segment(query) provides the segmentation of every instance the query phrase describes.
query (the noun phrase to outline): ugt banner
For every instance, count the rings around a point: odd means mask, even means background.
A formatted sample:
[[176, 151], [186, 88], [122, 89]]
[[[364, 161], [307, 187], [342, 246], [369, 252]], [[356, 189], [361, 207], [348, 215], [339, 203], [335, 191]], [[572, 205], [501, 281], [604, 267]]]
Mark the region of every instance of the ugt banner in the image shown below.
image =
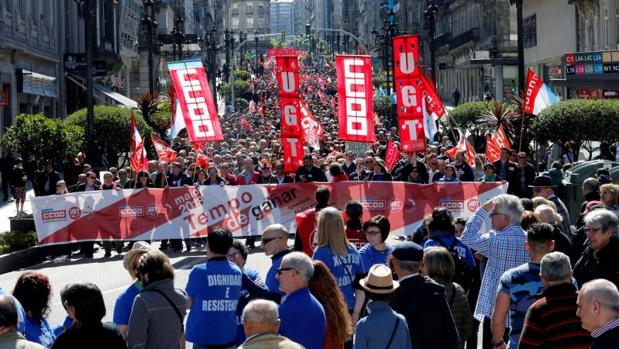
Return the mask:
[[367, 56], [345, 56], [341, 55], [336, 57], [337, 86], [338, 90], [338, 102], [339, 138], [344, 141], [365, 142], [375, 142], [375, 137], [373, 117], [373, 101], [372, 78], [371, 57]]
[[32, 203], [37, 234], [41, 245], [93, 240], [150, 240], [203, 237], [215, 228], [223, 226], [231, 230], [235, 236], [259, 235], [270, 224], [281, 223], [291, 232], [296, 232], [295, 219], [296, 214], [314, 206], [314, 193], [319, 185], [327, 185], [331, 190], [332, 205], [341, 208], [351, 200], [359, 200], [364, 207], [363, 221], [375, 215], [384, 215], [389, 218], [393, 234], [410, 235], [435, 206], [450, 208], [455, 217], [470, 217], [481, 203], [507, 191], [507, 183], [444, 183], [428, 185], [420, 185], [401, 182], [341, 182], [336, 183], [295, 183], [279, 185], [211, 186], [157, 189], [151, 188], [84, 192], [32, 198]]
[[303, 141], [304, 131], [301, 122], [299, 92], [299, 67], [298, 57], [294, 56], [277, 56], [275, 72], [278, 83], [278, 100], [280, 108], [281, 120], [281, 133], [284, 149], [284, 170], [289, 173], [295, 172], [302, 162], [303, 152]]
[[193, 143], [203, 143], [209, 141], [222, 141], [224, 140], [216, 109], [206, 75], [205, 70], [200, 60], [186, 61], [172, 62], [168, 63], [168, 67], [177, 97], [184, 119], [189, 139]]

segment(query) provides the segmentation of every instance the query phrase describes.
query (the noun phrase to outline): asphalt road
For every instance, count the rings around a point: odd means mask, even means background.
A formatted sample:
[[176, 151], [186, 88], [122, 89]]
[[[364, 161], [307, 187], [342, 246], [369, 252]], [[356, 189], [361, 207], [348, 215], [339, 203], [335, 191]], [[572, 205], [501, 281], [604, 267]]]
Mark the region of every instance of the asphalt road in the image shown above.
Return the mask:
[[[68, 261], [63, 257], [36, 265], [29, 268], [0, 275], [0, 286], [11, 293], [20, 274], [27, 270], [32, 270], [41, 272], [48, 276], [52, 285], [52, 292], [51, 309], [48, 320], [52, 326], [62, 324], [65, 318], [66, 313], [60, 302], [60, 292], [65, 285], [77, 282], [91, 282], [97, 285], [102, 291], [107, 311], [104, 321], [112, 321], [113, 310], [116, 298], [122, 291], [130, 285], [132, 281], [128, 273], [122, 266], [122, 257], [113, 252], [111, 258], [104, 258], [102, 249], [95, 253], [94, 259], [86, 259], [74, 258]], [[189, 273], [192, 267], [207, 260], [205, 252], [202, 248], [188, 253], [168, 253], [176, 270], [175, 277], [175, 287], [185, 289]], [[270, 260], [259, 248], [250, 252], [247, 266], [257, 270], [264, 278], [271, 264]]]

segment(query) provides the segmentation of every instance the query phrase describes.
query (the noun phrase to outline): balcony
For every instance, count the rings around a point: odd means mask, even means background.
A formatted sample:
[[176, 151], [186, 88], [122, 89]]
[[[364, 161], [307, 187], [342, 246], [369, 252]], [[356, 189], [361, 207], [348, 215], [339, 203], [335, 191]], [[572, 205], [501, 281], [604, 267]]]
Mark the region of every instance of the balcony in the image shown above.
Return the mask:
[[475, 42], [479, 40], [480, 36], [480, 32], [479, 27], [474, 27], [461, 34], [456, 36], [452, 38], [449, 42], [450, 49], [454, 49], [459, 47], [469, 42]]

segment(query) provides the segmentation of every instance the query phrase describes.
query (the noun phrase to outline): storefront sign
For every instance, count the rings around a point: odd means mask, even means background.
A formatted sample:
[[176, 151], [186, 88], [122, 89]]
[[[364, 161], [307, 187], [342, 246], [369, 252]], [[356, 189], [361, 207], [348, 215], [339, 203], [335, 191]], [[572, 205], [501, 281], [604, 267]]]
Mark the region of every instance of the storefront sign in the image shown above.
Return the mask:
[[595, 52], [571, 53], [565, 54], [565, 70], [568, 80], [570, 76], [613, 74], [619, 73], [619, 51], [597, 51]]

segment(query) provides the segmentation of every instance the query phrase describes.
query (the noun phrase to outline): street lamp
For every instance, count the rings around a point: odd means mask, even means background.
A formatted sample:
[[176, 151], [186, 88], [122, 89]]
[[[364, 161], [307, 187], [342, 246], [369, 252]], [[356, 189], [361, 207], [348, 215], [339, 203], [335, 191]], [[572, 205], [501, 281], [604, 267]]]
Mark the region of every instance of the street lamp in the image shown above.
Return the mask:
[[429, 40], [430, 58], [430, 63], [431, 77], [433, 82], [435, 82], [435, 53], [434, 40], [436, 28], [436, 24], [437, 16], [439, 8], [438, 7], [433, 0], [431, 0], [428, 5], [424, 11], [425, 26], [428, 31]]
[[149, 76], [148, 75], [149, 85], [149, 92], [152, 94], [154, 91], [154, 71], [153, 58], [153, 36], [154, 30], [159, 26], [155, 18], [156, 12], [154, 8], [155, 4], [155, 0], [143, 0], [144, 11], [144, 15], [142, 17], [142, 24], [146, 25], [147, 29], [148, 60]]
[[[245, 46], [240, 46], [240, 50], [239, 65], [243, 65], [244, 55]], [[247, 41], [247, 34], [243, 32], [239, 32], [239, 43], [243, 43], [246, 39]]]
[[523, 93], [525, 90], [525, 77], [524, 54], [524, 49], [523, 8], [523, 0], [510, 0], [510, 5], [516, 5], [517, 11], [517, 31], [518, 39], [517, 43], [518, 59], [518, 93]]
[[95, 30], [94, 25], [94, 20], [96, 16], [96, 8], [94, 0], [75, 0], [77, 4], [79, 17], [84, 19], [85, 46], [86, 72], [85, 71], [87, 102], [87, 124], [85, 137], [87, 146], [86, 155], [86, 159], [91, 165], [95, 167], [99, 164], [98, 157], [98, 153], [96, 143], [96, 135], [94, 125], [94, 85], [92, 73], [93, 59], [93, 43], [92, 36]]
[[209, 78], [214, 98], [216, 95], [216, 57], [217, 47], [216, 34], [216, 30], [214, 27], [206, 33], [206, 43], [208, 51], [208, 63], [207, 61], [208, 78]]
[[305, 33], [307, 38], [308, 38], [310, 46], [308, 60], [309, 58], [309, 62], [310, 66], [312, 63], [313, 45], [311, 31], [311, 26], [308, 22], [306, 25], [305, 23]]
[[258, 30], [255, 30], [254, 35], [256, 36], [254, 37], [255, 43], [255, 70], [257, 73], [258, 69], [258, 49], [259, 39], [258, 34], [259, 34]]
[[172, 32], [175, 38], [175, 44], [176, 42], [175, 48], [178, 47], [178, 59], [179, 61], [183, 59], [183, 57], [182, 48], [185, 41], [184, 28], [184, 19], [180, 16], [176, 18], [175, 22], [175, 26]]
[[224, 31], [224, 35], [225, 53], [225, 66], [223, 71], [225, 79], [225, 81], [228, 81], [230, 66], [230, 53], [231, 45], [233, 44], [234, 40], [230, 30], [227, 27]]

